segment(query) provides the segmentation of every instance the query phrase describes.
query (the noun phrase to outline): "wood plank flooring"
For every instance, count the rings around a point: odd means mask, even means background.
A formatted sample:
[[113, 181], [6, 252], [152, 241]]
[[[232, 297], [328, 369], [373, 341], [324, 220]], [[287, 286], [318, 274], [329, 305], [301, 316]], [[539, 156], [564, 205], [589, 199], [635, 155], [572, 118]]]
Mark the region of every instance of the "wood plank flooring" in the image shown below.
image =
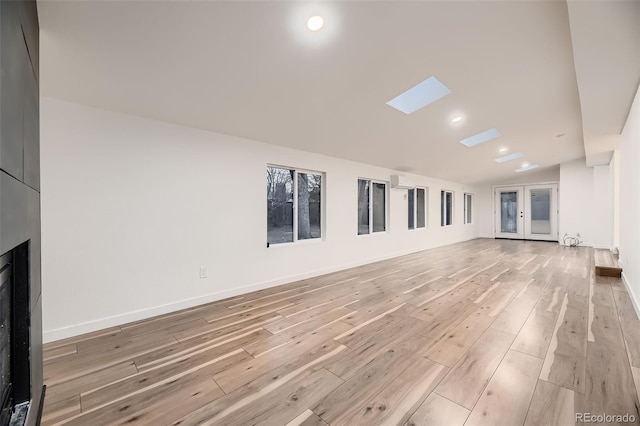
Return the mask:
[[593, 249], [563, 247], [554, 243], [477, 239], [280, 286], [45, 345], [44, 371], [47, 393], [43, 418], [44, 425], [322, 425], [574, 425], [577, 413], [632, 415], [640, 425], [640, 323], [620, 279], [595, 275]]

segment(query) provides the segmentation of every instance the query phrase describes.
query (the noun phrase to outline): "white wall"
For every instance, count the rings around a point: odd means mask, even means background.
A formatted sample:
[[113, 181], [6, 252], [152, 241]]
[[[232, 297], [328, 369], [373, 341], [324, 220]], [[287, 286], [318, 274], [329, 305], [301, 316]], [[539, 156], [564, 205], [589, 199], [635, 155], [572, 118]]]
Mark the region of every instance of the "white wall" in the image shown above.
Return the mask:
[[620, 262], [623, 269], [623, 277], [632, 297], [636, 310], [640, 314], [640, 91], [637, 92], [621, 136], [619, 153], [620, 165], [620, 230], [620, 247]]
[[581, 159], [561, 164], [560, 169], [560, 182], [561, 188], [559, 196], [560, 226], [559, 231], [561, 243], [565, 233], [572, 237], [578, 232], [584, 245], [591, 246], [601, 249], [613, 249], [614, 219], [614, 165], [587, 167], [585, 159]]
[[572, 237], [579, 233], [583, 245], [599, 248], [611, 249], [613, 241], [613, 174], [608, 166], [587, 167], [585, 158], [560, 164], [559, 219], [559, 234], [561, 243], [565, 233]]
[[481, 238], [494, 238], [495, 235], [494, 230], [494, 217], [493, 192], [492, 185], [485, 184], [480, 186], [478, 190], [477, 200], [476, 203], [478, 207], [478, 233]]
[[560, 171], [559, 212], [559, 229], [560, 243], [565, 233], [572, 237], [579, 233], [581, 239], [585, 245], [592, 245], [594, 236], [592, 231], [593, 215], [593, 168], [587, 168], [585, 159], [581, 159], [561, 164]]
[[621, 162], [619, 149], [614, 152], [611, 163], [613, 178], [613, 244], [612, 242], [614, 248], [619, 248], [620, 244], [620, 164]]
[[[407, 231], [405, 190], [390, 190], [389, 232], [369, 236], [357, 237], [357, 177], [388, 180], [392, 170], [77, 105], [43, 97], [41, 104], [43, 315], [45, 341], [51, 341], [339, 269], [478, 237], [478, 224], [463, 225], [463, 192], [477, 192], [477, 188], [420, 176], [407, 175], [417, 184], [429, 187], [429, 230]], [[270, 163], [326, 172], [326, 240], [301, 244], [266, 248], [266, 165]], [[443, 188], [455, 190], [455, 227], [440, 228], [439, 191]], [[209, 267], [209, 279], [199, 279], [199, 266]]]
[[613, 235], [614, 227], [613, 223], [614, 205], [613, 189], [614, 181], [613, 168], [610, 164], [609, 166], [595, 166], [593, 169], [593, 224], [592, 228], [593, 232], [593, 246], [597, 248], [613, 249]]

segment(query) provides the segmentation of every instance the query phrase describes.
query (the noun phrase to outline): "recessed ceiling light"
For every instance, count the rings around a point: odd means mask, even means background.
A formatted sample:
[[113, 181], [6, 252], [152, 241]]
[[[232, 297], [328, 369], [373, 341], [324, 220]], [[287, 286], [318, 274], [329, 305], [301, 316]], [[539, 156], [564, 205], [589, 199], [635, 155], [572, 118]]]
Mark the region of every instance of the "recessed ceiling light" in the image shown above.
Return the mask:
[[500, 163], [515, 159], [524, 156], [524, 153], [522, 152], [517, 152], [511, 154], [494, 159], [494, 161]]
[[321, 30], [324, 24], [324, 19], [320, 16], [316, 15], [311, 17], [310, 17], [307, 22], [307, 26], [309, 30], [314, 31], [316, 31]]
[[462, 121], [463, 117], [459, 116], [456, 117], [451, 120], [452, 123], [457, 123], [461, 121]]
[[508, 148], [506, 147], [501, 147], [499, 150], [500, 153], [504, 153], [508, 151]]
[[515, 172], [519, 173], [530, 170], [535, 169], [539, 167], [540, 166], [536, 164], [530, 165], [526, 165], [526, 167], [523, 163], [523, 166], [517, 169], [515, 169]]
[[453, 92], [433, 76], [432, 76], [387, 102], [388, 105], [406, 114], [410, 114]]
[[462, 140], [459, 142], [468, 147], [471, 147], [488, 141], [501, 136], [502, 134], [496, 129], [494, 128], [489, 130], [482, 132], [468, 138]]

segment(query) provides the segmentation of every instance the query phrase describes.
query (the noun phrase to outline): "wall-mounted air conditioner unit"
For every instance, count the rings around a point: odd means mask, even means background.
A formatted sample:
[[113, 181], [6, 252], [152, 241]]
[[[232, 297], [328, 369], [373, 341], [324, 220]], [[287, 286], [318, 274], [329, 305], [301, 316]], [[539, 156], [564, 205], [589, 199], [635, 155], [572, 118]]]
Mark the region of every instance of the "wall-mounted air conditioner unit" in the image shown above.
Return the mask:
[[391, 175], [390, 179], [392, 188], [403, 189], [411, 189], [415, 187], [415, 185], [406, 178], [404, 176], [396, 175]]

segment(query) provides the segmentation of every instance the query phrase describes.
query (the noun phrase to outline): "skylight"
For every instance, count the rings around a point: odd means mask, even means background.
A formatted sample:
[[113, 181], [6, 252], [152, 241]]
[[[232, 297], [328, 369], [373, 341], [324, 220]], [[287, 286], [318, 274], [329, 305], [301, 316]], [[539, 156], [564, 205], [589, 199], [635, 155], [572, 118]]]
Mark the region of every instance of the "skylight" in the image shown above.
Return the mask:
[[519, 169], [515, 169], [515, 172], [519, 173], [534, 169], [538, 168], [540, 166], [536, 164], [532, 164], [527, 166], [518, 168]]
[[502, 163], [511, 160], [524, 156], [524, 152], [518, 152], [507, 155], [494, 159], [494, 161], [498, 163]]
[[491, 140], [501, 136], [502, 134], [496, 129], [494, 128], [489, 130], [482, 132], [468, 138], [462, 140], [459, 142], [468, 147], [471, 147]]
[[386, 103], [388, 105], [406, 114], [410, 114], [453, 92], [433, 76], [432, 76], [413, 87]]

